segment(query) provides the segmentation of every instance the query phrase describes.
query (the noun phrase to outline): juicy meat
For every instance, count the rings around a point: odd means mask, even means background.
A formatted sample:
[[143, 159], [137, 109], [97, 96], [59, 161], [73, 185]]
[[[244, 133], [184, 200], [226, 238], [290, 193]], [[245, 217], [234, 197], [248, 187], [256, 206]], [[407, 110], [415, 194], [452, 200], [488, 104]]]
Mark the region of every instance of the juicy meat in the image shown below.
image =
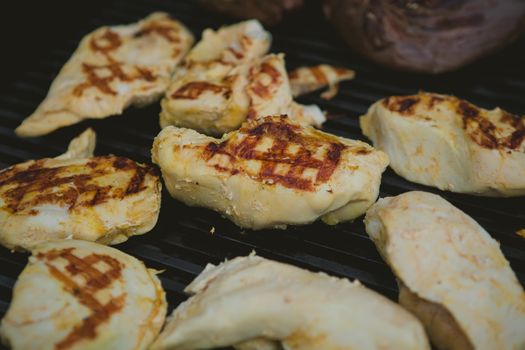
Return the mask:
[[170, 18], [166, 13], [154, 13], [140, 21], [132, 24], [99, 28], [83, 38], [79, 46], [54, 80], [46, 97], [33, 114], [28, 117], [16, 130], [17, 135], [26, 137], [43, 135], [62, 127], [77, 123], [88, 118], [103, 118], [122, 113], [123, 109], [132, 104], [145, 105], [158, 99], [165, 91], [177, 64], [189, 49], [193, 41], [192, 34], [179, 22]]
[[440, 349], [521, 349], [525, 347], [525, 293], [495, 240], [474, 220], [439, 196], [424, 192], [408, 192], [395, 197], [381, 199], [368, 210], [365, 219], [366, 230], [400, 282], [400, 303], [412, 312], [423, 322], [432, 341]]
[[95, 349], [136, 350], [146, 349], [158, 334], [164, 322], [167, 306], [164, 292], [154, 270], [147, 269], [142, 262], [118, 250], [91, 242], [71, 240], [63, 240], [40, 244], [36, 247], [27, 265], [18, 278], [13, 290], [13, 299], [0, 327], [0, 333], [3, 343], [15, 350], [39, 350], [44, 349], [67, 350]]
[[430, 1], [354, 0], [324, 0], [324, 8], [326, 16], [349, 45], [367, 57], [384, 65], [398, 69], [429, 73], [440, 73], [457, 69], [510, 43], [525, 30], [525, 2], [509, 0], [434, 0]]
[[30, 250], [36, 244], [47, 240], [72, 238], [96, 241], [107, 244], [115, 244], [125, 241], [129, 236], [148, 232], [156, 223], [160, 208], [160, 180], [153, 166], [136, 163], [131, 159], [115, 156], [92, 156], [94, 145], [94, 133], [89, 131], [73, 141], [65, 154], [54, 159], [49, 158], [21, 163], [0, 171], [0, 243], [11, 249], [23, 249]]
[[[420, 350], [430, 349], [421, 324], [411, 315], [396, 304], [363, 286], [358, 282], [332, 277], [322, 273], [315, 273], [285, 264], [251, 255], [244, 257], [239, 257], [216, 266], [209, 264], [204, 270], [186, 289], [192, 296], [176, 308], [160, 336], [152, 346], [152, 350], [179, 350], [208, 349], [233, 345], [254, 339], [256, 343], [250, 342], [257, 349], [276, 349], [268, 344], [281, 343], [282, 348], [291, 350], [388, 349]], [[222, 321], [217, 323], [218, 314]]]
[[386, 152], [389, 156], [391, 161], [390, 165], [399, 175], [411, 181], [436, 187], [443, 190], [489, 196], [517, 196], [525, 194], [525, 118], [511, 114], [501, 109], [485, 110], [456, 97], [429, 93], [421, 93], [411, 96], [394, 96], [383, 99], [371, 106], [368, 113], [360, 119], [362, 132], [373, 141], [374, 146]]
[[306, 224], [321, 218], [326, 222], [332, 224], [353, 219], [361, 215], [377, 198], [381, 175], [388, 163], [388, 158], [365, 143], [334, 136], [303, 125], [285, 117], [276, 116], [251, 120], [243, 124], [240, 129], [227, 134], [220, 139], [205, 136], [189, 129], [170, 127], [164, 129], [155, 139], [152, 151], [152, 161], [160, 166], [167, 187], [171, 195], [189, 205], [207, 207], [218, 211], [242, 227], [257, 229], [268, 227], [282, 227], [288, 224]]
[[290, 117], [308, 124], [321, 125], [326, 118], [317, 106], [304, 106], [294, 103], [282, 55], [265, 55], [269, 47], [271, 37], [257, 21], [252, 20], [221, 28], [217, 31], [205, 30], [201, 41], [193, 48], [185, 59], [183, 66], [174, 76], [166, 95], [161, 104], [160, 125], [164, 127], [171, 125], [190, 128], [207, 134], [218, 135], [237, 129], [246, 120], [262, 116], [287, 113]]

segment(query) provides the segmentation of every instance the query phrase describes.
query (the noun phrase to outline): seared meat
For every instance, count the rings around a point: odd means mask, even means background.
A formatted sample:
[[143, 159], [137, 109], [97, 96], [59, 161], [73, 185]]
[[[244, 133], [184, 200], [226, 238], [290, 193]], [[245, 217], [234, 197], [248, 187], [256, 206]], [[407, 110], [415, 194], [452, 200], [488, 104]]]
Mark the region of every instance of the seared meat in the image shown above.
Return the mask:
[[130, 105], [145, 105], [158, 99], [165, 91], [177, 64], [189, 49], [193, 41], [192, 34], [179, 22], [172, 19], [165, 13], [155, 13], [134, 24], [100, 28], [84, 37], [79, 46], [54, 80], [46, 97], [34, 113], [27, 118], [15, 131], [20, 136], [37, 136], [45, 134], [62, 127], [77, 123], [88, 118], [103, 118], [122, 113], [123, 109]]
[[324, 0], [325, 14], [349, 45], [372, 60], [393, 68], [428, 73], [439, 73], [454, 70], [496, 50], [511, 42], [525, 30], [525, 2], [512, 0], [434, 0], [430, 1], [354, 0]]
[[433, 343], [440, 349], [525, 349], [525, 293], [495, 240], [474, 220], [439, 196], [423, 192], [408, 192], [395, 197], [381, 199], [368, 210], [365, 220], [366, 230], [400, 282], [400, 303], [415, 314], [423, 323]]
[[361, 285], [358, 281], [353, 282], [319, 273], [315, 273], [252, 255], [245, 257], [239, 257], [216, 266], [209, 264], [204, 270], [186, 289], [193, 296], [176, 308], [162, 333], [152, 346], [153, 350], [180, 350], [207, 349], [232, 345], [252, 339], [258, 342], [256, 349], [268, 349], [267, 344], [281, 343], [283, 348], [290, 350], [389, 349], [420, 350], [429, 348], [422, 326], [414, 317], [393, 302]]
[[389, 155], [392, 168], [401, 176], [411, 181], [436, 187], [443, 190], [489, 196], [516, 196], [525, 194], [525, 118], [513, 115], [501, 109], [487, 110], [479, 108], [468, 102], [455, 97], [428, 93], [421, 93], [411, 96], [395, 96], [384, 99], [371, 106], [367, 114], [361, 118], [361, 126], [363, 133], [373, 141], [375, 147], [384, 151]]
[[364, 143], [327, 134], [308, 126], [304, 126], [285, 117], [268, 117], [246, 122], [240, 129], [225, 135], [220, 139], [205, 136], [189, 129], [170, 127], [164, 129], [155, 139], [152, 151], [152, 161], [160, 166], [167, 188], [172, 196], [191, 206], [204, 206], [218, 211], [242, 227], [256, 229], [271, 227], [282, 227], [288, 224], [308, 224], [321, 217], [327, 223], [332, 224], [353, 219], [361, 215], [375, 201], [378, 194], [381, 175], [388, 163], [388, 156]]
[[87, 131], [78, 138], [72, 141], [67, 152], [62, 156], [24, 162], [0, 171], [0, 243], [10, 249], [23, 249], [30, 250], [34, 245], [47, 240], [73, 238], [100, 242], [107, 244], [115, 244], [125, 241], [129, 236], [148, 232], [156, 223], [160, 208], [160, 180], [153, 166], [136, 163], [130, 159], [111, 155], [93, 157], [94, 135], [93, 131]]
[[175, 74], [165, 97], [162, 101], [162, 110], [160, 116], [161, 128], [170, 125], [191, 128], [207, 134], [218, 135], [237, 129], [244, 120], [270, 115], [288, 113], [290, 117], [309, 124], [320, 125], [325, 119], [323, 114], [317, 106], [302, 106], [294, 102], [282, 55], [271, 55], [263, 56], [269, 48], [270, 34], [256, 21], [252, 20], [221, 28], [217, 32], [207, 29], [203, 34], [203, 38], [190, 52], [183, 63], [184, 67]]
[[158, 334], [164, 322], [167, 306], [164, 292], [154, 270], [147, 269], [142, 262], [118, 250], [91, 242], [71, 240], [61, 240], [37, 245], [26, 267], [20, 275], [14, 287], [11, 305], [1, 323], [0, 332], [3, 342], [14, 350], [69, 350], [94, 349], [137, 350], [146, 349]]

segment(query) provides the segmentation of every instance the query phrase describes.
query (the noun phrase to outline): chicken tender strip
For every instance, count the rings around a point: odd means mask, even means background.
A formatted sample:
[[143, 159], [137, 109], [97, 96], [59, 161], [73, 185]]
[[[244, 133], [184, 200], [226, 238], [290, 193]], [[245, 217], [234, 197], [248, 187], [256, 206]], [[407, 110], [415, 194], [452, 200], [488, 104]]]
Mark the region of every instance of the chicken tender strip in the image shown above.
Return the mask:
[[290, 72], [289, 75], [291, 90], [294, 97], [296, 97], [318, 90], [325, 87], [329, 87], [321, 94], [321, 98], [328, 99], [334, 98], [338, 91], [338, 83], [342, 81], [354, 79], [355, 75], [355, 71], [345, 68], [335, 67], [325, 64], [314, 66], [303, 66], [295, 69]]

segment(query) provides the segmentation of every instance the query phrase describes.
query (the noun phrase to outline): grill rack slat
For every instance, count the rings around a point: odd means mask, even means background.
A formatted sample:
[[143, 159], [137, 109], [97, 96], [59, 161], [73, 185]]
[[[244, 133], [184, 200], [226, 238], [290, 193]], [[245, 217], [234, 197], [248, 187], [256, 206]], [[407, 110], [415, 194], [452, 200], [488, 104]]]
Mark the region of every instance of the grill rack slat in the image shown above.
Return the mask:
[[[166, 270], [160, 277], [167, 292], [171, 309], [186, 298], [182, 290], [208, 262], [217, 263], [226, 258], [247, 254], [253, 249], [264, 256], [317, 271], [324, 271], [334, 275], [361, 279], [366, 285], [391, 298], [396, 298], [395, 280], [365, 232], [361, 220], [332, 227], [319, 223], [282, 231], [244, 232], [217, 214], [205, 209], [189, 208], [171, 199], [164, 189], [161, 215], [158, 226], [150, 233], [133, 239], [116, 247], [145, 261], [148, 266]], [[359, 130], [358, 117], [366, 112], [369, 105], [385, 95], [414, 93], [420, 90], [453, 93], [485, 107], [499, 106], [515, 113], [525, 112], [525, 75], [518, 63], [524, 61], [525, 54], [518, 52], [493, 56], [457, 73], [431, 77], [389, 71], [365, 60], [345, 46], [326, 22], [307, 6], [305, 10], [291, 16], [289, 20], [271, 29], [274, 39], [273, 52], [285, 52], [288, 68], [308, 64], [331, 63], [356, 69], [356, 80], [342, 83], [337, 97], [330, 101], [322, 100], [316, 92], [299, 100], [304, 103], [317, 103], [332, 116], [323, 129], [340, 135], [366, 140]], [[85, 122], [37, 139], [19, 139], [11, 132], [21, 120], [35, 109], [45, 95], [52, 80], [77, 46], [81, 37], [101, 25], [132, 22], [156, 10], [167, 11], [187, 25], [198, 40], [204, 27], [216, 27], [234, 20], [203, 11], [193, 0], [164, 1], [160, 0], [117, 0], [109, 3], [99, 16], [79, 25], [80, 31], [65, 33], [61, 47], [51, 48], [46, 56], [21, 75], [6, 95], [0, 96], [0, 168], [30, 159], [54, 156], [65, 151], [68, 141], [89, 126], [93, 126], [98, 134], [97, 154], [112, 153], [130, 157], [140, 162], [149, 162], [150, 143], [158, 131], [158, 103], [142, 109], [130, 108], [120, 117]], [[395, 195], [408, 190], [423, 189], [440, 194], [473, 217], [501, 243], [503, 251], [515, 269], [521, 284], [525, 283], [525, 241], [515, 234], [516, 229], [525, 228], [525, 199], [487, 199], [443, 192], [407, 182], [388, 170], [385, 174], [380, 195]], [[0, 276], [0, 315], [7, 309], [13, 284], [26, 262], [27, 255], [0, 249], [0, 262], [3, 266]], [[216, 228], [215, 234], [210, 233], [211, 226]], [[317, 23], [310, 27], [303, 23]]]

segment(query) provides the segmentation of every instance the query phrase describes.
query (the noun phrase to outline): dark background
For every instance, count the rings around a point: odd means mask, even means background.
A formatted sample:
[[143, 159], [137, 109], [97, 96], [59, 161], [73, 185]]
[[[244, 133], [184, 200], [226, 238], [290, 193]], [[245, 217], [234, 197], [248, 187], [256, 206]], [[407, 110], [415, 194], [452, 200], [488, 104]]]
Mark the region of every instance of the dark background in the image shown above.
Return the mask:
[[65, 1], [44, 1], [11, 0], [3, 1], [0, 7], [0, 75], [1, 79], [0, 92], [4, 92], [19, 73], [35, 62], [40, 60], [51, 48], [58, 47], [65, 36], [78, 32], [82, 25], [98, 14], [104, 4], [109, 6], [113, 0]]

